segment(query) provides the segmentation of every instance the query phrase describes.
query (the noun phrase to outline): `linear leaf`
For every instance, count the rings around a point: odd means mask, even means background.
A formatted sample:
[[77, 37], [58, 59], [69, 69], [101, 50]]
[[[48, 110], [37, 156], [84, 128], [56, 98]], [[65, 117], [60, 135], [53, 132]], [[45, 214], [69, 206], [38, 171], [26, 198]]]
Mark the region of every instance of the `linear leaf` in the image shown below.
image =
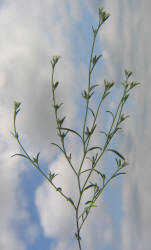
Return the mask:
[[124, 174], [126, 174], [126, 172], [120, 172], [116, 174], [113, 174], [113, 175], [111, 179], [115, 178], [117, 176]]
[[67, 199], [68, 203], [69, 202], [74, 206], [75, 206], [73, 201], [70, 197], [68, 198]]
[[103, 95], [102, 100], [104, 100], [110, 93], [110, 91], [107, 92]]
[[37, 153], [36, 157], [37, 158], [33, 157], [33, 161], [38, 164], [38, 162], [40, 153], [41, 152]]
[[140, 85], [140, 83], [138, 82], [134, 82], [136, 81], [132, 82], [129, 89], [131, 89], [138, 85]]
[[27, 157], [25, 155], [21, 154], [17, 154], [19, 153], [13, 155], [10, 157], [19, 156], [23, 157], [27, 159]]
[[76, 131], [72, 129], [66, 128], [60, 128], [58, 129], [65, 130], [66, 130], [70, 132], [74, 133], [80, 137], [81, 139], [82, 140], [83, 140], [80, 134]]
[[18, 112], [19, 114], [20, 109], [18, 109], [17, 111], [16, 109], [15, 116], [17, 116]]
[[87, 150], [87, 152], [93, 150], [98, 149], [102, 150], [102, 148], [98, 146], [99, 147], [95, 146], [97, 147], [92, 147]]
[[103, 174], [99, 171], [95, 169], [94, 170], [95, 172], [102, 177], [103, 180], [105, 180], [105, 175]]
[[51, 173], [50, 171], [49, 175], [49, 179], [52, 183], [52, 180], [59, 174]]
[[96, 56], [96, 55], [92, 58], [92, 62], [94, 66], [98, 61], [102, 55]]
[[89, 107], [88, 108], [91, 112], [95, 120], [96, 117], [93, 110]]
[[129, 70], [125, 69], [125, 75], [127, 79], [133, 74], [133, 72]]
[[16, 110], [20, 107], [21, 103], [22, 102], [16, 102], [15, 100], [14, 105], [15, 110]]
[[64, 103], [62, 103], [54, 105], [54, 108], [56, 112], [63, 104]]
[[116, 154], [121, 158], [124, 160], [126, 159], [117, 151], [113, 149], [107, 149], [107, 151], [110, 151]]
[[106, 138], [108, 136], [106, 132], [104, 131], [100, 131], [100, 133], [105, 134]]
[[107, 110], [106, 112], [112, 115], [113, 120], [114, 119], [114, 115], [111, 111]]
[[97, 84], [95, 84], [91, 86], [89, 90], [90, 91], [96, 87], [100, 85]]
[[82, 94], [83, 98], [87, 100], [88, 98], [88, 94], [86, 90], [84, 90]]
[[58, 86], [59, 82], [58, 81], [55, 83], [53, 83], [53, 90], [55, 90]]
[[60, 128], [64, 121], [66, 117], [61, 118], [63, 119], [57, 119], [57, 123], [59, 124], [59, 128]]
[[57, 147], [63, 152], [64, 152], [62, 148], [57, 144], [55, 143], [50, 143], [53, 145]]
[[90, 204], [88, 203], [92, 203], [92, 201], [90, 200], [86, 202], [85, 205]]
[[86, 186], [84, 190], [84, 191], [92, 187], [96, 187], [96, 184], [91, 184], [87, 186]]

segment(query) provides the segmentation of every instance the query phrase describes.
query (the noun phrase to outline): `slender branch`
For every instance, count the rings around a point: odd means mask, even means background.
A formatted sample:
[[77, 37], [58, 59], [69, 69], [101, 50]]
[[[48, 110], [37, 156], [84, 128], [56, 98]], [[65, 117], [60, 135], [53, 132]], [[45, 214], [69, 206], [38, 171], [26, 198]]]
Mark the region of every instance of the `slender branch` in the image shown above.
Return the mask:
[[57, 110], [55, 108], [56, 105], [55, 98], [54, 82], [54, 70], [55, 66], [56, 65], [52, 64], [52, 70], [51, 85], [53, 97], [53, 104], [55, 117], [57, 125], [57, 130], [58, 128], [59, 135], [61, 139], [62, 149], [62, 151], [64, 155], [67, 160], [73, 171], [76, 175], [76, 176], [78, 175], [67, 155], [64, 143], [64, 140], [62, 136], [60, 124], [58, 122]]
[[[94, 47], [96, 39], [97, 34], [101, 25], [98, 25], [98, 29], [97, 27], [96, 32], [93, 32], [93, 40], [92, 44], [90, 58], [89, 63], [89, 67], [88, 82], [88, 94], [89, 96], [90, 88], [91, 80], [92, 66], [92, 62]], [[89, 100], [89, 98], [87, 98], [86, 103], [86, 108], [84, 121], [83, 132], [83, 142], [84, 140], [84, 136], [86, 124], [88, 112]]]
[[[108, 148], [109, 145], [112, 139], [119, 129], [119, 125], [128, 117], [122, 114], [125, 103], [129, 96], [130, 90], [140, 83], [132, 81], [134, 82], [129, 83], [129, 78], [132, 74], [132, 71], [125, 70], [126, 81], [123, 83], [124, 87], [124, 91], [114, 114], [110, 111], [105, 111], [112, 115], [112, 122], [108, 132], [103, 131], [106, 137], [106, 139], [103, 147], [98, 146], [90, 147], [90, 141], [95, 131], [97, 124], [96, 124], [103, 100], [110, 94], [110, 90], [115, 83], [104, 80], [104, 91], [102, 95], [95, 111], [90, 108], [90, 100], [94, 92], [94, 89], [98, 86], [97, 84], [91, 85], [92, 73], [97, 63], [101, 56], [94, 56], [94, 51], [97, 34], [101, 26], [108, 18], [109, 14], [104, 11], [103, 8], [99, 8], [99, 21], [96, 30], [92, 26], [93, 32], [93, 37], [89, 61], [88, 78], [88, 88], [82, 94], [86, 101], [82, 132], [80, 133], [70, 128], [63, 127], [62, 125], [66, 117], [58, 118], [58, 111], [61, 105], [56, 103], [55, 92], [60, 82], [54, 82], [54, 77], [55, 67], [59, 59], [59, 56], [54, 56], [51, 61], [52, 70], [51, 79], [52, 100], [58, 135], [60, 139], [60, 144], [52, 143], [54, 146], [58, 147], [61, 152], [65, 157], [75, 176], [78, 188], [78, 193], [77, 202], [75, 202], [69, 197], [68, 197], [63, 193], [61, 188], [56, 186], [52, 181], [56, 174], [49, 174], [48, 177], [40, 167], [38, 162], [40, 153], [37, 154], [36, 158], [30, 156], [20, 142], [16, 126], [16, 117], [20, 109], [20, 103], [14, 102], [14, 118], [13, 122], [14, 128], [13, 135], [22, 150], [23, 154], [16, 154], [12, 156], [21, 156], [27, 159], [39, 172], [53, 187], [58, 192], [71, 204], [75, 211], [76, 231], [75, 235], [78, 245], [79, 250], [82, 250], [81, 241], [81, 230], [92, 208], [102, 193], [105, 187], [110, 183], [113, 178], [125, 173], [119, 171], [127, 165], [125, 159], [117, 150]], [[71, 154], [68, 154], [65, 145], [65, 140], [68, 133], [72, 133], [78, 137], [83, 148], [83, 152], [78, 170], [74, 166], [71, 161]], [[95, 169], [106, 151], [110, 151], [118, 155], [118, 160], [116, 158], [117, 168], [109, 179], [106, 182], [106, 176], [100, 172], [102, 171]], [[82, 213], [79, 216], [79, 209], [81, 205], [84, 192], [93, 188], [94, 192], [92, 199], [85, 202]], [[101, 179], [101, 188], [100, 184], [91, 182], [92, 173], [97, 174]], [[90, 129], [88, 125], [89, 112], [90, 110], [93, 116], [93, 121]], [[84, 169], [84, 164], [86, 159], [90, 159], [91, 165], [88, 169]], [[88, 156], [90, 151], [96, 153], [92, 157]], [[84, 175], [85, 172], [87, 176]]]
[[13, 135], [17, 141], [21, 149], [25, 155], [25, 158], [34, 166], [47, 181], [54, 187], [56, 191], [60, 193], [67, 201], [68, 199], [68, 197], [63, 193], [61, 189], [56, 186], [49, 178], [39, 166], [38, 162], [37, 164], [36, 164], [29, 155], [25, 149], [22, 145], [19, 139], [18, 134], [16, 128], [16, 113], [14, 110], [14, 121], [13, 119], [14, 127], [14, 133]]

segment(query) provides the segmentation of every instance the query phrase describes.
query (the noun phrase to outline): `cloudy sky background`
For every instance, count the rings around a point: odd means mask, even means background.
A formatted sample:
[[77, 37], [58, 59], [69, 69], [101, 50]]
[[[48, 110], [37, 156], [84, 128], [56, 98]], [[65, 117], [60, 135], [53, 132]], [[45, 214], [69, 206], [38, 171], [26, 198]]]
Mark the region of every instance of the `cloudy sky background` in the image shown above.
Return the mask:
[[[68, 204], [55, 193], [30, 164], [18, 158], [9, 158], [12, 154], [19, 151], [15, 141], [11, 136], [13, 111], [13, 100], [22, 101], [22, 110], [18, 117], [17, 124], [22, 139], [28, 151], [35, 154], [41, 150], [41, 166], [47, 173], [49, 168], [61, 174], [57, 178], [59, 185], [65, 186], [66, 192], [71, 196], [73, 188], [74, 181], [70, 171], [66, 167], [66, 163], [63, 157], [51, 146], [50, 142], [58, 140], [55, 131], [55, 122], [51, 107], [50, 90], [50, 59], [52, 55], [57, 54], [61, 55], [61, 59], [57, 67], [56, 78], [61, 82], [58, 91], [58, 99], [64, 102], [63, 112], [67, 115], [67, 125], [77, 128], [82, 124], [80, 120], [82, 112], [81, 88], [86, 87], [88, 61], [91, 42], [91, 23], [95, 24], [97, 19], [98, 7], [103, 6], [112, 15], [104, 25], [99, 35], [97, 43], [97, 49], [103, 56], [103, 60], [96, 70], [96, 78], [101, 82], [104, 78], [118, 82], [115, 88], [115, 99], [121, 89], [119, 82], [124, 78], [123, 72], [125, 68], [135, 71], [134, 77], [143, 84], [135, 90], [130, 98], [126, 111], [131, 114], [131, 118], [125, 122], [124, 131], [120, 136], [120, 151], [125, 153], [130, 164], [127, 170], [128, 174], [110, 185], [105, 191], [104, 196], [99, 203], [99, 208], [93, 211], [83, 231], [84, 249], [109, 250], [149, 250], [151, 245], [151, 218], [150, 214], [151, 206], [151, 198], [150, 194], [151, 186], [150, 151], [151, 137], [150, 132], [151, 122], [150, 107], [151, 89], [150, 85], [151, 75], [150, 67], [151, 63], [151, 43], [150, 16], [151, 4], [150, 0], [143, 1], [137, 0], [92, 1], [88, 0], [64, 0], [60, 1], [54, 0], [25, 0], [0, 0], [0, 142], [0, 205], [0, 250], [42, 250], [60, 250], [77, 249], [76, 243], [73, 239], [74, 225], [72, 210]], [[74, 144], [73, 152], [78, 152], [78, 144]], [[111, 100], [110, 107], [114, 107], [114, 100]]]

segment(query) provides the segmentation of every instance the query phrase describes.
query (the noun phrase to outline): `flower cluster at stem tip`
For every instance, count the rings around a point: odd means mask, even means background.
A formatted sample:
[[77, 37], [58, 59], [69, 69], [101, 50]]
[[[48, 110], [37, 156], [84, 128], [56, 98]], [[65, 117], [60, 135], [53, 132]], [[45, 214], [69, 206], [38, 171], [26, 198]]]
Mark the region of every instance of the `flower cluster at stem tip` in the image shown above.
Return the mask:
[[99, 9], [99, 23], [101, 24], [107, 20], [109, 18], [110, 14], [105, 11], [102, 10], [105, 8], [102, 7], [100, 8]]

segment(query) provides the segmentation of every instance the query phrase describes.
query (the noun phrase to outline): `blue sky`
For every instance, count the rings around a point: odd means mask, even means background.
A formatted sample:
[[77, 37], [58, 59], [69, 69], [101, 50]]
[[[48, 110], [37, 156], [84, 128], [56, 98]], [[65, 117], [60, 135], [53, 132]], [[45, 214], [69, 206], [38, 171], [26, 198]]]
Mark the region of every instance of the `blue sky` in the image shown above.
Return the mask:
[[[51, 74], [50, 59], [53, 55], [60, 55], [61, 59], [57, 67], [55, 78], [61, 81], [57, 94], [57, 99], [64, 103], [62, 112], [67, 115], [67, 125], [79, 129], [82, 123], [83, 101], [81, 97], [81, 91], [87, 86], [88, 70], [88, 62], [92, 37], [91, 24], [96, 24], [98, 16], [98, 7], [104, 6], [105, 10], [111, 14], [98, 36], [96, 51], [103, 55], [102, 60], [97, 67], [94, 80], [101, 83], [105, 79], [117, 81], [112, 97], [105, 102], [104, 110], [114, 108], [121, 90], [120, 83], [124, 78], [124, 70], [129, 69], [135, 72], [134, 78], [143, 84], [136, 88], [127, 104], [125, 112], [132, 115], [125, 123], [123, 132], [118, 136], [118, 141], [114, 141], [114, 146], [127, 157], [129, 164], [127, 170], [128, 174], [113, 181], [106, 189], [102, 198], [98, 203], [98, 208], [93, 210], [82, 233], [84, 241], [83, 248], [89, 250], [150, 250], [151, 242], [150, 236], [151, 232], [151, 198], [150, 194], [151, 186], [150, 152], [151, 138], [150, 132], [151, 122], [150, 108], [151, 92], [150, 82], [151, 78], [151, 47], [150, 14], [151, 4], [150, 0], [143, 1], [117, 0], [111, 1], [71, 0], [36, 0], [30, 1], [24, 0], [0, 1], [0, 129], [0, 191], [0, 249], [5, 250], [76, 250], [77, 246], [73, 236], [75, 230], [72, 210], [60, 196], [55, 192], [29, 163], [19, 158], [10, 158], [11, 155], [19, 151], [17, 144], [10, 134], [13, 126], [13, 104], [14, 100], [22, 102], [22, 109], [17, 121], [17, 126], [23, 142], [28, 151], [33, 155], [40, 151], [40, 160], [41, 166], [47, 174], [49, 169], [58, 173], [56, 180], [70, 196], [76, 196], [76, 185], [71, 172], [66, 166], [66, 162], [62, 155], [52, 147], [50, 143], [59, 141], [56, 135], [56, 126], [51, 106], [50, 79]], [[75, 162], [80, 158], [79, 143], [72, 141]], [[109, 169], [115, 160], [108, 155], [104, 162], [104, 169]], [[99, 121], [102, 127], [107, 128], [109, 121], [108, 117], [102, 115]], [[99, 142], [100, 138], [96, 136], [95, 141]]]

